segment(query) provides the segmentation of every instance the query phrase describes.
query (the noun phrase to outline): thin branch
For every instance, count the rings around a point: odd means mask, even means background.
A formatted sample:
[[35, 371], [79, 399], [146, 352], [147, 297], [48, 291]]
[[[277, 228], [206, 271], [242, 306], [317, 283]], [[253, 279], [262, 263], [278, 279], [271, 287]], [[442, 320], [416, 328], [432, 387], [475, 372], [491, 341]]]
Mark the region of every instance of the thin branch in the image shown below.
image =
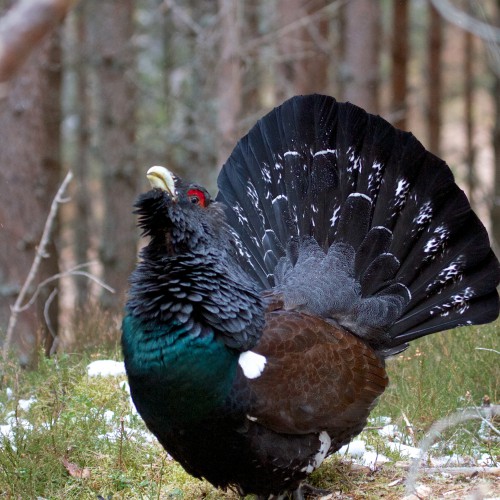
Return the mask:
[[48, 329], [53, 339], [55, 339], [57, 336], [52, 325], [50, 318], [49, 310], [50, 306], [52, 303], [58, 292], [57, 288], [54, 288], [47, 299], [44, 306], [44, 318]]
[[83, 276], [93, 281], [111, 293], [115, 293], [115, 290], [97, 277], [89, 272], [79, 270], [89, 265], [91, 263], [83, 263], [85, 264], [80, 264], [66, 271], [52, 275], [38, 284], [35, 291], [28, 302], [18, 308], [18, 312], [23, 312], [33, 305], [42, 289], [51, 282], [67, 276]]
[[[500, 476], [500, 467], [488, 466], [452, 466], [450, 467], [422, 467], [421, 472], [426, 475], [431, 474], [439, 474], [462, 475], [474, 475], [479, 474], [489, 476]], [[403, 470], [408, 470], [411, 466], [405, 463], [397, 463], [396, 467]]]
[[493, 42], [500, 42], [500, 29], [491, 24], [481, 21], [464, 11], [456, 7], [448, 0], [431, 0], [432, 3], [439, 12], [441, 16], [449, 22], [473, 34], [486, 41]]
[[437, 421], [432, 425], [427, 434], [421, 441], [419, 445], [420, 451], [419, 457], [412, 461], [406, 481], [406, 495], [409, 495], [415, 492], [416, 480], [422, 460], [432, 444], [435, 440], [441, 437], [442, 432], [448, 428], [463, 422], [475, 419], [481, 420], [491, 425], [477, 410], [468, 410], [464, 411], [458, 412]]
[[59, 205], [64, 200], [63, 196], [66, 189], [73, 177], [72, 173], [69, 171], [59, 188], [52, 202], [40, 242], [37, 248], [34, 259], [27, 277], [12, 307], [3, 348], [3, 356], [4, 362], [7, 358], [11, 344], [15, 327], [17, 323], [17, 318], [29, 289], [34, 281], [42, 260], [46, 254], [46, 249], [49, 242]]
[[347, 0], [333, 0], [312, 13], [304, 16], [278, 29], [273, 30], [273, 31], [254, 38], [247, 43], [243, 48], [241, 55], [245, 55], [260, 47], [265, 44], [270, 43], [283, 36], [292, 33], [297, 30], [313, 25], [326, 11], [331, 15], [342, 7], [347, 3]]
[[415, 435], [413, 429], [413, 427], [408, 418], [404, 412], [402, 412], [402, 416], [404, 421], [405, 421], [406, 428], [409, 434], [411, 441], [412, 446], [415, 446]]
[[500, 355], [500, 351], [498, 351], [494, 349], [478, 347], [474, 349], [479, 350], [493, 352]]

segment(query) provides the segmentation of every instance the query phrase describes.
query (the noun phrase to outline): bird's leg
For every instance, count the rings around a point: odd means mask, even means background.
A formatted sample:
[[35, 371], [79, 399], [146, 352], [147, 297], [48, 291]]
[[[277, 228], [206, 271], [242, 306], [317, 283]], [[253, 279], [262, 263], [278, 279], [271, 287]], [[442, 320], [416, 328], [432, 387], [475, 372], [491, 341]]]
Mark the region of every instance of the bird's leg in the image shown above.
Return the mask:
[[304, 500], [307, 498], [319, 498], [331, 494], [331, 490], [322, 489], [314, 487], [306, 483], [302, 483], [296, 490], [292, 492], [292, 500]]
[[303, 492], [302, 485], [292, 492], [292, 500], [305, 500], [305, 498]]
[[285, 494], [275, 495], [264, 496], [262, 495], [257, 495], [255, 498], [255, 500], [286, 500], [287, 497], [285, 492]]

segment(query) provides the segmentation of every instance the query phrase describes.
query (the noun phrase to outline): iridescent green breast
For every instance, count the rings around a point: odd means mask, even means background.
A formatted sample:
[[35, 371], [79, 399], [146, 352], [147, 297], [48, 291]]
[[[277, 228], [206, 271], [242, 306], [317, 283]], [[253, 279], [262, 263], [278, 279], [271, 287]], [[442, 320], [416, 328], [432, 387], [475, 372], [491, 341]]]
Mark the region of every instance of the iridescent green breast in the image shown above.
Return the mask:
[[202, 419], [224, 403], [231, 389], [236, 372], [239, 354], [227, 348], [222, 341], [216, 339], [212, 330], [205, 330], [202, 335], [198, 330], [174, 323], [167, 325], [145, 323], [135, 317], [129, 315], [124, 318], [122, 340], [125, 363], [134, 401], [144, 419], [151, 418], [160, 418], [182, 423], [195, 422]]

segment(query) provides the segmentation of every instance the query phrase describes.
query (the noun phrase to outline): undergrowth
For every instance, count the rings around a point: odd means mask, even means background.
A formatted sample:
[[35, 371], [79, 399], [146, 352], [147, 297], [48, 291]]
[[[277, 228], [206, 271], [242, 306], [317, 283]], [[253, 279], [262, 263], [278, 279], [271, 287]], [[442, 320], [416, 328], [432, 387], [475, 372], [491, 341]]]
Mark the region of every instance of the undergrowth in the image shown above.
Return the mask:
[[[132, 411], [124, 378], [87, 377], [86, 367], [92, 360], [109, 358], [120, 359], [120, 350], [116, 346], [110, 350], [83, 354], [61, 354], [51, 359], [40, 356], [37, 370], [27, 371], [20, 369], [13, 361], [4, 367], [3, 384], [0, 395], [0, 498], [93, 499], [99, 498], [176, 499], [237, 499], [237, 494], [215, 490], [207, 483], [192, 478], [166, 454], [148, 432], [138, 415]], [[486, 393], [494, 404], [499, 400], [500, 375], [497, 353], [477, 349], [477, 347], [500, 350], [500, 343], [497, 324], [438, 334], [419, 341], [401, 355], [388, 363], [390, 385], [373, 414], [375, 420], [380, 416], [389, 417], [407, 436], [409, 444], [417, 442], [434, 421], [463, 407], [479, 405]], [[400, 473], [353, 474], [347, 461], [334, 455], [312, 476], [315, 485], [349, 493], [354, 499], [358, 490], [373, 491], [373, 497], [367, 494], [362, 498], [377, 498], [375, 491], [385, 491], [389, 482]], [[479, 434], [479, 422], [473, 421], [449, 430], [440, 442], [440, 453], [468, 454], [479, 447], [498, 461], [500, 452], [498, 445]], [[395, 462], [402, 458], [385, 446], [384, 440], [372, 430], [365, 430], [362, 438]]]
[[[388, 362], [388, 372], [390, 384], [371, 416], [389, 416], [392, 420], [406, 435], [408, 444], [417, 444], [433, 422], [462, 409], [481, 406], [486, 395], [492, 403], [500, 404], [500, 372], [498, 368], [500, 360], [500, 347], [499, 322], [493, 324], [477, 327], [470, 327], [436, 334], [416, 341], [408, 350]], [[478, 450], [490, 454], [493, 462], [500, 462], [500, 452], [498, 440], [486, 439], [486, 431], [476, 419], [449, 429], [443, 434], [434, 451], [444, 454], [458, 454], [467, 456]]]

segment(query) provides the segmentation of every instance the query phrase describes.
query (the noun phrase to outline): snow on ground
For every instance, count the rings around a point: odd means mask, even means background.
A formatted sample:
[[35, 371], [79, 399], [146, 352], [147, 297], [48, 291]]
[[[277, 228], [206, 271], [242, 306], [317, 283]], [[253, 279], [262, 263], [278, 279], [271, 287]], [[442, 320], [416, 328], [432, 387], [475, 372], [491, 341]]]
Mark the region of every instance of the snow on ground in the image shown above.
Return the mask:
[[123, 362], [119, 362], [112, 360], [99, 360], [90, 363], [87, 367], [87, 372], [88, 376], [92, 377], [97, 376], [120, 376], [126, 374], [124, 364]]
[[[445, 466], [475, 465], [480, 466], [495, 466], [491, 456], [478, 450], [473, 459], [469, 456], [465, 457], [455, 454], [444, 456], [435, 456], [429, 457], [427, 453], [421, 454], [421, 450], [405, 442], [406, 437], [396, 425], [392, 424], [390, 417], [379, 417], [371, 420], [370, 425], [376, 427], [376, 432], [384, 438], [384, 443], [391, 452], [396, 452], [404, 459], [412, 460], [420, 458], [428, 464], [436, 467]], [[106, 410], [103, 415], [103, 419], [109, 427], [109, 431], [97, 437], [114, 442], [120, 439], [125, 435], [127, 439], [135, 439], [148, 443], [156, 441], [152, 434], [134, 425], [138, 418], [137, 412], [130, 395], [130, 387], [126, 380], [119, 381], [119, 387], [128, 394], [130, 406], [130, 414], [124, 417], [120, 417], [110, 410]], [[350, 459], [355, 463], [366, 466], [374, 470], [382, 464], [392, 460], [376, 450], [363, 439], [359, 437], [337, 451], [340, 455]], [[23, 413], [27, 412], [32, 404], [36, 402], [36, 397], [32, 396], [27, 399], [20, 399], [17, 404], [18, 412], [11, 411], [5, 415], [4, 422], [0, 421], [0, 441], [4, 438], [9, 439], [14, 446], [16, 427], [27, 429], [33, 428], [30, 422], [23, 418]], [[101, 360], [90, 363], [87, 367], [87, 373], [89, 377], [119, 377], [126, 374], [123, 362], [111, 360]], [[6, 392], [8, 401], [14, 397], [13, 391], [7, 387]], [[433, 447], [436, 450], [440, 443], [436, 443]]]
[[[440, 456], [429, 456], [428, 452], [423, 453], [420, 448], [406, 444], [404, 435], [396, 425], [390, 424], [390, 417], [380, 417], [371, 421], [370, 425], [377, 426], [384, 425], [375, 431], [384, 438], [384, 444], [390, 451], [395, 452], [404, 460], [411, 461], [421, 459], [423, 465], [435, 467], [478, 466], [495, 466], [497, 465], [490, 454], [481, 452], [478, 444], [477, 450], [468, 450], [467, 457], [456, 453]], [[352, 459], [354, 463], [366, 466], [373, 470], [382, 464], [391, 460], [381, 453], [379, 453], [363, 439], [359, 437], [339, 450], [338, 453]], [[437, 453], [442, 443], [435, 443], [432, 447]], [[448, 443], [448, 448], [453, 448], [452, 443]]]

